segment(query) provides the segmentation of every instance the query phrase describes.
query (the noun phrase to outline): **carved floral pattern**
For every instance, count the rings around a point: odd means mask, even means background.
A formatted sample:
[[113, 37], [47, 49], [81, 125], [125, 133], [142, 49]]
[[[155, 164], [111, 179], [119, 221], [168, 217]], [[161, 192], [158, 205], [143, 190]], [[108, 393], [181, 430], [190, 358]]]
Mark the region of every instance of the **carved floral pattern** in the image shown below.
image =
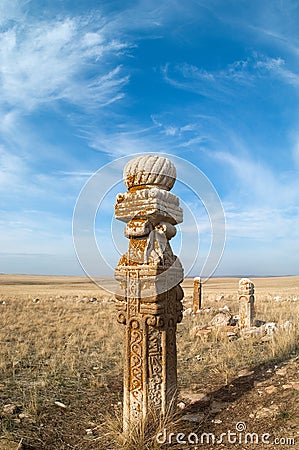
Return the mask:
[[125, 182], [130, 192], [118, 195], [115, 210], [116, 218], [126, 223], [125, 235], [129, 240], [129, 249], [120, 259], [115, 275], [120, 284], [120, 291], [117, 295], [118, 303], [118, 322], [124, 324], [125, 329], [124, 394], [124, 431], [130, 431], [131, 420], [141, 427], [148, 413], [154, 409], [159, 414], [165, 415], [174, 410], [176, 403], [175, 399], [177, 384], [176, 325], [181, 320], [183, 291], [179, 285], [183, 278], [183, 271], [180, 261], [173, 253], [169, 241], [176, 234], [175, 224], [182, 222], [182, 210], [179, 205], [179, 199], [173, 194], [169, 192], [175, 180], [175, 169], [170, 161], [163, 157], [143, 156], [130, 162], [125, 169]]
[[135, 320], [130, 323], [130, 380], [131, 406], [131, 411], [133, 418], [137, 419], [142, 410], [143, 386], [143, 373], [142, 356], [143, 358], [142, 350], [143, 334], [138, 321]]
[[163, 370], [162, 365], [162, 346], [161, 341], [162, 331], [153, 327], [149, 327], [148, 332], [148, 385], [149, 401], [152, 406], [161, 409], [162, 403], [162, 374]]

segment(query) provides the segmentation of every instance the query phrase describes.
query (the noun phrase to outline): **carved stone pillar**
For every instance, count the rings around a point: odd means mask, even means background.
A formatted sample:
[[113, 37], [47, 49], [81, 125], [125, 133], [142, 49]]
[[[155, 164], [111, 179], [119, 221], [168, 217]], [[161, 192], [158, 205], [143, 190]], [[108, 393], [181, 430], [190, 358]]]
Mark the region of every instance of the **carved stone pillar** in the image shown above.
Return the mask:
[[125, 235], [129, 240], [129, 249], [120, 259], [115, 272], [115, 277], [119, 284], [119, 291], [116, 296], [118, 303], [118, 322], [124, 324], [124, 433], [137, 427], [142, 432], [148, 420], [173, 413], [176, 407], [177, 377], [176, 324], [182, 320], [182, 303], [183, 293], [180, 283], [183, 279], [183, 270], [179, 259], [173, 254], [169, 242], [176, 233], [175, 225], [182, 222], [183, 216], [178, 197], [169, 192], [176, 180], [176, 171], [174, 165], [166, 157], [146, 155], [131, 160], [124, 168], [124, 179], [128, 192], [118, 195], [115, 210], [115, 217], [126, 223]]
[[238, 289], [239, 297], [239, 313], [240, 317], [239, 322], [239, 327], [242, 329], [246, 328], [250, 328], [253, 324], [254, 316], [254, 285], [251, 280], [246, 278], [242, 278], [239, 282], [239, 291]]
[[193, 312], [196, 313], [197, 313], [197, 311], [201, 309], [202, 295], [202, 286], [201, 279], [200, 277], [196, 277], [194, 278], [193, 291]]

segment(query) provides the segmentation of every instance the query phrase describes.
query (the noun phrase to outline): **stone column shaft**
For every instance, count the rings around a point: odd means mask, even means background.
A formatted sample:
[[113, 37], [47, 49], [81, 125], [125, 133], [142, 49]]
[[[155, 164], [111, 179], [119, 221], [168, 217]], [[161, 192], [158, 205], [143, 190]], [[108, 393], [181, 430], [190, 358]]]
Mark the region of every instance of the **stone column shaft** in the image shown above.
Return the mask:
[[239, 320], [239, 327], [242, 329], [250, 328], [253, 324], [254, 316], [255, 315], [254, 308], [254, 285], [250, 279], [244, 278], [239, 281], [239, 291], [238, 289], [239, 297], [239, 303], [240, 307], [239, 312], [240, 319]]
[[173, 413], [176, 407], [177, 378], [176, 333], [176, 326], [182, 317], [182, 304], [183, 292], [179, 284], [183, 279], [183, 270], [178, 258], [172, 252], [169, 241], [176, 233], [174, 225], [182, 221], [182, 213], [177, 197], [169, 192], [175, 180], [175, 169], [171, 162], [165, 158], [152, 156], [143, 156], [128, 162], [124, 172], [125, 182], [128, 188], [128, 193], [118, 195], [115, 210], [116, 218], [126, 223], [125, 236], [129, 238], [129, 249], [121, 258], [115, 271], [115, 277], [119, 282], [119, 291], [116, 297], [119, 301], [118, 306], [118, 321], [124, 325], [124, 433], [136, 428], [143, 433], [148, 420]]
[[202, 305], [201, 306], [202, 300], [202, 286], [201, 279], [200, 277], [196, 277], [194, 278], [193, 291], [193, 312], [195, 313], [199, 310], [201, 309]]

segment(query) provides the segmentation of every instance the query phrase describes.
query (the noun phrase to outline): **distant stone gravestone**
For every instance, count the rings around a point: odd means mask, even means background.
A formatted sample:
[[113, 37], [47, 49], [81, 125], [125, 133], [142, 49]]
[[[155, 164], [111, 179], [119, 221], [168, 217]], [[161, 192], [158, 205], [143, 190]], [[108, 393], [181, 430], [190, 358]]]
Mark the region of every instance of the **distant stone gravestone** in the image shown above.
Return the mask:
[[196, 313], [201, 309], [202, 305], [202, 284], [201, 279], [200, 277], [196, 277], [194, 278], [193, 287], [193, 312]]
[[239, 327], [242, 329], [250, 328], [253, 324], [254, 316], [255, 315], [254, 310], [254, 285], [250, 279], [246, 278], [242, 278], [239, 282], [239, 291], [238, 289], [239, 297]]

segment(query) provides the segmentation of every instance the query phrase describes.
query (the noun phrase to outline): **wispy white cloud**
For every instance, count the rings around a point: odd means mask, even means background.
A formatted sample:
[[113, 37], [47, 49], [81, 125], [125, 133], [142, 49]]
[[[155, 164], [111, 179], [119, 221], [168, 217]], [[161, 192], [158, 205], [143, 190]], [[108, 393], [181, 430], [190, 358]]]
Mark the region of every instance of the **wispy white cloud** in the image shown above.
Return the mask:
[[4, 148], [0, 146], [0, 190], [3, 194], [4, 191], [10, 194], [14, 191], [14, 192], [22, 189], [23, 185], [21, 181], [25, 175], [28, 171], [28, 168], [24, 160], [20, 157], [9, 152]]
[[[4, 0], [0, 2], [0, 26], [5, 26], [8, 22], [12, 20], [16, 21], [21, 19], [23, 16], [22, 6], [20, 2], [20, 0]], [[28, 3], [28, 0], [26, 0], [23, 4], [24, 7], [24, 3]]]
[[297, 21], [298, 13], [298, 4], [297, 0], [273, 0], [269, 3], [263, 2], [259, 0], [251, 0], [244, 8], [244, 3], [231, 0], [227, 0], [224, 8], [222, 0], [194, 0], [198, 4], [209, 11], [218, 21], [233, 29], [238, 33], [241, 29], [241, 35], [244, 40], [256, 43], [266, 43], [272, 47], [284, 46], [297, 52], [295, 43], [298, 39], [298, 25]]
[[33, 19], [28, 23], [24, 20], [14, 24], [0, 33], [0, 72], [1, 104], [7, 106], [29, 111], [41, 105], [60, 100], [83, 106], [103, 105], [121, 98], [120, 90], [128, 80], [128, 76], [123, 74], [120, 64], [108, 69], [106, 57], [116, 56], [127, 48], [128, 44], [105, 35], [100, 24], [101, 18], [89, 18], [65, 17], [45, 21]]
[[297, 204], [299, 196], [299, 186], [297, 182], [297, 172], [289, 173], [287, 178], [284, 174], [273, 171], [267, 163], [255, 159], [253, 155], [245, 157], [239, 154], [234, 154], [227, 152], [219, 152], [215, 151], [210, 153], [210, 157], [217, 160], [221, 163], [228, 165], [231, 170], [234, 177], [241, 189], [239, 192], [244, 192], [244, 198], [256, 205], [280, 208], [281, 205], [292, 205]]
[[298, 227], [296, 225], [299, 219], [299, 207], [291, 208], [283, 204], [281, 208], [272, 208], [265, 206], [262, 208], [251, 204], [242, 208], [229, 204], [224, 204], [226, 214], [227, 238], [246, 238], [254, 241], [258, 240], [262, 242], [270, 240], [274, 242], [280, 239], [284, 239], [286, 243], [290, 241], [296, 242], [299, 237]]
[[[81, 156], [69, 152], [62, 141], [59, 148], [38, 130], [39, 112], [50, 111], [55, 115], [60, 107], [66, 124], [68, 119], [65, 106], [73, 106], [84, 114], [94, 115], [95, 108], [106, 106], [124, 97], [124, 88], [130, 77], [119, 61], [131, 45], [126, 39], [106, 28], [107, 18], [103, 18], [99, 12], [78, 16], [60, 14], [47, 19], [46, 15], [28, 14], [27, 9], [32, 2], [8, 1], [4, 0], [0, 6], [0, 167], [1, 218], [0, 227], [2, 252], [17, 254], [21, 252], [28, 254], [38, 253], [49, 254], [73, 253], [71, 235], [71, 217], [76, 198], [88, 174], [77, 166]], [[27, 213], [25, 209], [33, 205], [39, 211]], [[1, 263], [4, 267], [9, 259], [6, 255]], [[90, 168], [93, 163], [87, 162], [84, 168]], [[61, 132], [55, 129], [53, 135]], [[34, 264], [38, 268], [38, 258]]]
[[299, 75], [288, 68], [285, 61], [281, 57], [275, 58], [264, 57], [262, 60], [257, 61], [256, 68], [262, 72], [268, 73], [278, 78], [297, 89], [299, 88]]
[[246, 92], [245, 88], [253, 87], [255, 82], [260, 79], [266, 79], [270, 77], [278, 77], [290, 84], [298, 87], [298, 76], [286, 67], [285, 61], [281, 57], [273, 58], [263, 55], [259, 55], [255, 53], [252, 57], [242, 60], [236, 61], [223, 69], [211, 72], [187, 63], [172, 66], [168, 63], [161, 69], [165, 81], [171, 85], [180, 89], [188, 90], [204, 96], [215, 98], [223, 98], [226, 96], [240, 95], [242, 92]]
[[1, 252], [22, 253], [32, 254], [36, 253], [51, 254], [59, 254], [70, 251], [72, 244], [70, 233], [71, 226], [68, 220], [52, 213], [44, 211], [41, 216], [41, 211], [30, 210], [14, 211], [3, 211], [2, 209], [0, 223], [0, 240]]
[[161, 114], [159, 115], [151, 115], [151, 119], [157, 131], [167, 136], [176, 136], [177, 138], [189, 136], [193, 134], [198, 132], [198, 123], [187, 123], [181, 120], [178, 122], [176, 118], [171, 118], [166, 115]]
[[[124, 133], [120, 132], [111, 133], [99, 132], [92, 132], [89, 137], [89, 143], [90, 147], [110, 155], [114, 157], [119, 157], [132, 154], [137, 153], [141, 151], [146, 152], [144, 153], [153, 151], [153, 145], [147, 139], [142, 136], [129, 135], [127, 132]], [[156, 145], [155, 145], [155, 153], [163, 150]]]
[[85, 178], [83, 177], [88, 177], [92, 176], [94, 172], [86, 171], [60, 171], [62, 172], [58, 172], [58, 176], [60, 174], [62, 175], [74, 177], [80, 177]]
[[198, 150], [200, 148], [198, 145], [207, 141], [207, 137], [205, 136], [197, 136], [190, 139], [183, 140], [183, 142], [177, 144], [176, 148], [184, 148], [191, 147], [195, 146]]
[[[131, 34], [137, 31], [144, 31], [148, 33], [146, 37], [161, 38], [164, 34], [167, 26], [171, 26], [170, 33], [174, 32], [173, 26], [179, 22], [178, 18], [181, 19], [187, 20], [193, 17], [194, 10], [193, 5], [183, 3], [179, 0], [167, 0], [163, 2], [159, 0], [138, 0], [133, 3], [124, 6], [122, 10], [117, 13], [113, 19], [107, 23], [107, 29], [120, 30]], [[143, 37], [145, 36], [139, 35], [137, 40], [145, 38]]]
[[283, 31], [279, 29], [278, 24], [272, 24], [274, 23], [267, 24], [255, 25], [251, 23], [246, 23], [248, 24], [244, 24], [245, 30], [247, 27], [249, 31], [254, 34], [255, 37], [258, 37], [259, 41], [265, 42], [276, 48], [280, 54], [293, 55], [297, 59], [299, 52], [299, 47], [298, 49], [299, 41], [298, 36], [294, 36], [294, 34], [288, 30]]
[[293, 134], [293, 144], [292, 153], [296, 168], [299, 170], [299, 132], [298, 130], [294, 130], [292, 134]]
[[299, 236], [298, 228], [296, 225], [299, 221], [299, 186], [297, 181], [298, 175], [295, 170], [291, 173], [285, 174], [274, 171], [266, 162], [256, 161], [254, 155], [235, 154], [224, 152], [211, 152], [209, 157], [228, 168], [228, 177], [234, 181], [232, 191], [229, 191], [223, 199], [226, 218], [227, 234], [228, 240], [242, 239], [249, 242], [261, 241], [262, 249], [268, 241], [275, 242], [283, 240], [286, 248], [298, 242]]
[[119, 127], [112, 131], [106, 132], [102, 130], [93, 130], [90, 132], [83, 132], [89, 143], [89, 146], [97, 150], [108, 154], [114, 157], [118, 157], [142, 152], [147, 153], [181, 153], [185, 149], [194, 148], [198, 149], [201, 144], [207, 142], [208, 138], [200, 129], [193, 124], [188, 124], [176, 122], [170, 123], [162, 118], [152, 117], [153, 125], [145, 128], [140, 127], [139, 123], [128, 124]]

